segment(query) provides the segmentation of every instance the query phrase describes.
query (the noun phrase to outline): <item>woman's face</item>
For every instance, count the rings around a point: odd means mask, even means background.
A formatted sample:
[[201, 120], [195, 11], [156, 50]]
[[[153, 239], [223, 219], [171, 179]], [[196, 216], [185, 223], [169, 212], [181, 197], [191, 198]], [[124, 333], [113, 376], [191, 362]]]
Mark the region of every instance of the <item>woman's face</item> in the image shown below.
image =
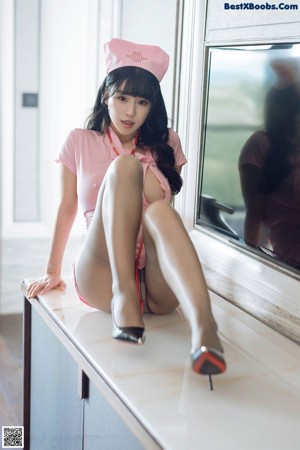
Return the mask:
[[125, 80], [113, 96], [108, 97], [107, 105], [112, 127], [118, 135], [128, 138], [134, 137], [137, 131], [144, 123], [151, 109], [151, 102], [148, 100], [140, 97], [136, 97], [122, 93], [125, 85]]

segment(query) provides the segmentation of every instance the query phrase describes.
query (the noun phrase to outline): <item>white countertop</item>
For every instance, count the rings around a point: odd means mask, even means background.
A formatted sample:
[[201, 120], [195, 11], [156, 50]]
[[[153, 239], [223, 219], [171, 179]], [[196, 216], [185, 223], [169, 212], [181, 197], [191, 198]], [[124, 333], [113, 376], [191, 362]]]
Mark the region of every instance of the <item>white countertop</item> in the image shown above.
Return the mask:
[[145, 315], [146, 341], [141, 347], [114, 340], [111, 336], [111, 315], [90, 308], [79, 301], [74, 290], [71, 278], [67, 278], [67, 292], [54, 291], [39, 298], [39, 302], [69, 335], [81, 351], [144, 426], [151, 433], [164, 449], [254, 450], [300, 450], [300, 347], [246, 314], [221, 298], [211, 293], [214, 313], [217, 320], [228, 366], [227, 373], [213, 377], [214, 390], [210, 392], [207, 377], [194, 374], [190, 368], [190, 357], [189, 330], [182, 316], [177, 312], [164, 316]]

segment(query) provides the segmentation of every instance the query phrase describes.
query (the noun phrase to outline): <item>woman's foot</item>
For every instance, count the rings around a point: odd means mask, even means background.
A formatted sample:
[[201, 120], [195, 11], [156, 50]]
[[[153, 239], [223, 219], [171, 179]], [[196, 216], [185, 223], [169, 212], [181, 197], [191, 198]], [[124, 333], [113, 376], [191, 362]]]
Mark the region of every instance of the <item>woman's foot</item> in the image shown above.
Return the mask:
[[199, 374], [210, 375], [222, 373], [226, 370], [226, 365], [223, 353], [223, 348], [217, 333], [217, 329], [216, 322], [213, 320], [210, 327], [200, 330], [198, 336], [194, 336], [194, 340], [191, 355], [192, 363], [192, 367], [195, 372]]
[[113, 338], [129, 342], [141, 344], [145, 341], [144, 324], [141, 314], [136, 293], [135, 291], [130, 294], [129, 292], [116, 295], [114, 295], [111, 305], [111, 309], [113, 326]]
[[129, 283], [125, 290], [115, 290], [112, 301], [114, 316], [116, 322], [118, 326], [122, 327], [127, 326], [133, 326], [144, 327], [144, 324], [140, 308], [135, 284], [130, 288]]
[[223, 348], [217, 332], [216, 328], [212, 327], [214, 328], [206, 329], [202, 330], [200, 340], [200, 346], [197, 346], [197, 348], [204, 346], [209, 348], [213, 348], [218, 351], [222, 353], [223, 353]]
[[213, 317], [210, 319], [205, 321], [205, 326], [196, 326], [196, 325], [192, 328], [191, 345], [191, 351], [192, 353], [198, 349], [203, 346], [215, 349], [220, 352], [223, 352], [223, 348], [220, 340], [217, 333], [218, 328], [217, 327], [217, 323]]

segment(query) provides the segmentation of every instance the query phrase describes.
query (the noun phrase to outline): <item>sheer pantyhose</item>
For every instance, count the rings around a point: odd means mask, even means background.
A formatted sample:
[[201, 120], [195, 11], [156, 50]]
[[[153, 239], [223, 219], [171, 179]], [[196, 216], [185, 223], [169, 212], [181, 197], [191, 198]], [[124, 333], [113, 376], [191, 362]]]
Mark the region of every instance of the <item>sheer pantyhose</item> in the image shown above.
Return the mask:
[[113, 298], [115, 318], [119, 326], [143, 326], [143, 321], [140, 314], [135, 282], [135, 249], [137, 236], [141, 220], [142, 205], [143, 171], [140, 162], [132, 156], [120, 156], [110, 166], [100, 189], [93, 219], [85, 242], [77, 260], [75, 269], [77, 284], [81, 293], [86, 300], [96, 308], [107, 311], [111, 311], [111, 302]]
[[[110, 312], [113, 298], [114, 316], [118, 326], [144, 326], [138, 303], [134, 274], [136, 240], [141, 220], [142, 208], [143, 172], [140, 162], [132, 156], [121, 156], [111, 164], [100, 190], [94, 216], [85, 242], [76, 263], [75, 267], [77, 283], [82, 296], [96, 308]], [[176, 308], [179, 304], [191, 327], [192, 341], [192, 352], [202, 345], [211, 346], [218, 350], [222, 349], [216, 330], [216, 325], [211, 310], [209, 297], [198, 256], [179, 216], [172, 206], [163, 200], [157, 200], [147, 208], [143, 220], [146, 257], [146, 274], [147, 302], [151, 311], [158, 314], [168, 313]]]

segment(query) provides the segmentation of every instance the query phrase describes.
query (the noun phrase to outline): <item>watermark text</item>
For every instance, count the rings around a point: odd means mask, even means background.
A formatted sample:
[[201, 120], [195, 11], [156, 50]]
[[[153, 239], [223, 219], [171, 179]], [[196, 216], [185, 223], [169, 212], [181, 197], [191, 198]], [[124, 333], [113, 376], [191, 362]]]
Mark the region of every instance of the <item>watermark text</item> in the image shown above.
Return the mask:
[[287, 10], [298, 10], [298, 5], [296, 4], [280, 3], [276, 4], [267, 2], [262, 4], [258, 4], [250, 2], [251, 3], [240, 3], [236, 4], [230, 3], [224, 3], [224, 10], [264, 10], [268, 11], [273, 10], [280, 10], [278, 11]]

